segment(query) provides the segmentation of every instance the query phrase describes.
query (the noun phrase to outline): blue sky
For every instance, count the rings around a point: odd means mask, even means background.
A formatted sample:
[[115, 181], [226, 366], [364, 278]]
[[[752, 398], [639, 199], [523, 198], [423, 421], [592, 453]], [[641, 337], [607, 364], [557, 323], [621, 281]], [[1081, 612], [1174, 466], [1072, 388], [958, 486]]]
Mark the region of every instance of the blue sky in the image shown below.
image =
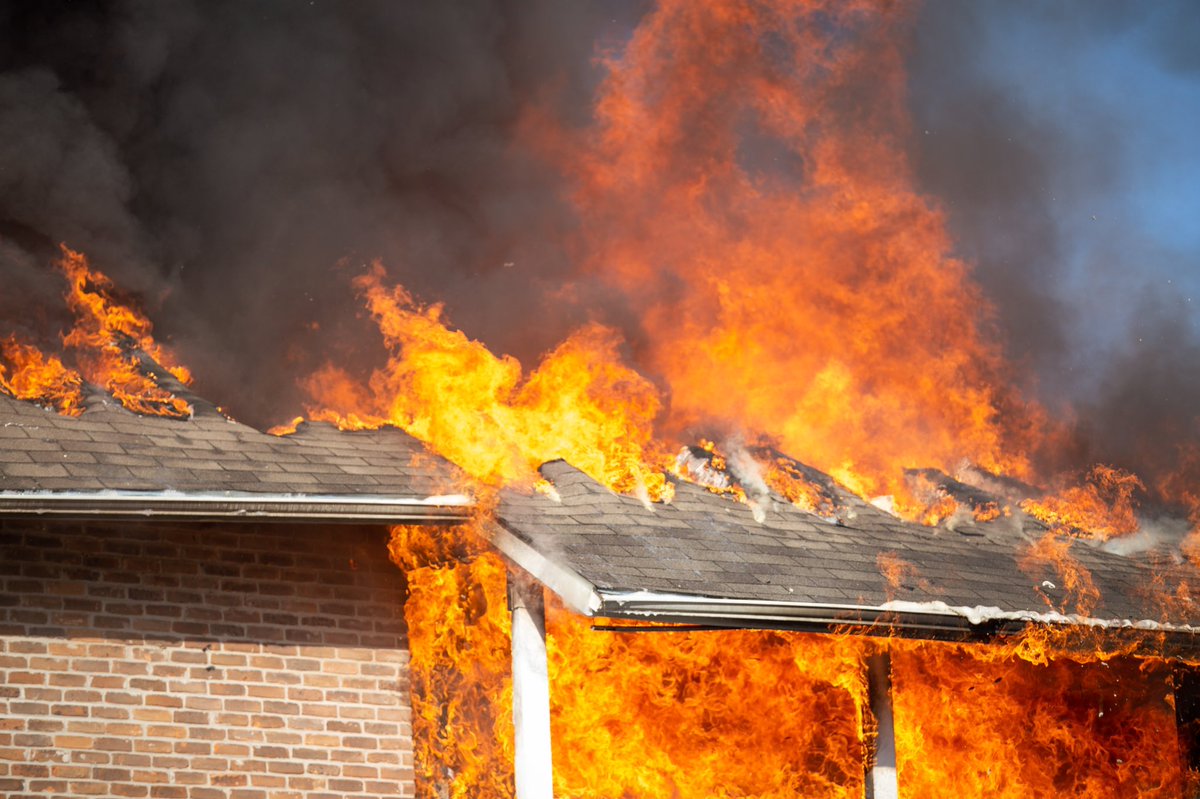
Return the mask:
[[[1018, 2], [929, 0], [917, 18], [912, 65], [912, 107], [920, 135], [918, 162], [925, 189], [945, 202], [962, 254], [976, 263], [981, 282], [992, 291], [1012, 334], [1014, 356], [1032, 363], [1047, 394], [1086, 394], [1112, 378], [1105, 367], [1120, 355], [1150, 345], [1172, 347], [1176, 341], [1149, 342], [1146, 338], [1177, 338], [1184, 329], [1196, 338], [1200, 311], [1200, 4], [1189, 2]], [[1153, 329], [1159, 317], [1176, 321], [1170, 328]]]

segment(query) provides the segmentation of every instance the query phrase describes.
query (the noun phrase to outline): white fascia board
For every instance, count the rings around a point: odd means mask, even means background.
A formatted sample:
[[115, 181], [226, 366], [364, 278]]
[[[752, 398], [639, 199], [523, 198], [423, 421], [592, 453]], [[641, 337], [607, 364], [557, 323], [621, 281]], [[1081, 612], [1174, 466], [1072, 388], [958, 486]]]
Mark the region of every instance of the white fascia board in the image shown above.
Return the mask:
[[996, 622], [1034, 623], [1057, 626], [1077, 626], [1117, 630], [1122, 629], [1190, 634], [1200, 633], [1198, 626], [1136, 619], [1104, 619], [1076, 614], [1030, 611], [1006, 611], [990, 606], [952, 606], [940, 601], [921, 602], [891, 601], [876, 605], [795, 602], [712, 597], [640, 590], [636, 591], [601, 591], [601, 616], [651, 618], [663, 616], [690, 617], [696, 620], [761, 622], [826, 621], [841, 623], [870, 622], [883, 620], [900, 627], [936, 626], [942, 621], [965, 629]]
[[82, 501], [143, 502], [166, 501], [181, 501], [207, 503], [314, 504], [401, 505], [451, 507], [468, 507], [474, 504], [473, 498], [462, 494], [430, 496], [426, 497], [342, 494], [301, 494], [246, 492], [192, 492], [177, 490], [149, 491], [114, 490], [84, 491], [35, 491], [0, 491], [0, 500], [29, 502]]
[[0, 491], [0, 515], [87, 518], [141, 518], [277, 520], [400, 523], [441, 523], [465, 521], [473, 513], [474, 501], [468, 495], [415, 496], [280, 494], [245, 492], [130, 491], [101, 490], [97, 491]]
[[561, 598], [571, 610], [585, 616], [596, 616], [602, 605], [601, 598], [592, 584], [576, 572], [551, 560], [499, 524], [491, 524], [490, 529], [492, 542], [500, 552]]

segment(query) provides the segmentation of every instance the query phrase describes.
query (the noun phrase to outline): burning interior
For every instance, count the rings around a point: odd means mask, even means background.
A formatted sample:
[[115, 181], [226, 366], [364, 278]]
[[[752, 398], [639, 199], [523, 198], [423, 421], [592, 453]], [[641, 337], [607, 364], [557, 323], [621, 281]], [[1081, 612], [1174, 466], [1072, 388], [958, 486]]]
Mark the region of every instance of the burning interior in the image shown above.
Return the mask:
[[[30, 309], [4, 304], [12, 322], [0, 342], [0, 520], [18, 563], [29, 540], [134, 521], [177, 525], [181, 537], [266, 525], [388, 526], [388, 555], [403, 576], [405, 680], [411, 784], [399, 778], [375, 795], [606, 799], [656, 797], [1194, 796], [1200, 783], [1197, 609], [1190, 587], [1198, 560], [1200, 417], [1171, 418], [1169, 445], [1108, 450], [1081, 440], [1095, 431], [1040, 399], [998, 338], [997, 311], [952, 243], [945, 210], [915, 187], [904, 56], [915, 12], [903, 4], [659, 0], [600, 61], [587, 121], [565, 115], [548, 90], [522, 97], [505, 130], [529, 169], [555, 175], [555, 210], [573, 221], [553, 231], [567, 274], [513, 278], [538, 298], [556, 336], [524, 364], [452, 322], [452, 297], [429, 305], [388, 258], [348, 259], [332, 270], [354, 323], [315, 310], [281, 361], [300, 417], [264, 432], [235, 418], [290, 415], [272, 398], [220, 407], [200, 396], [227, 378], [181, 366], [196, 349], [182, 324], [167, 347], [140, 306], [171, 305], [137, 278], [134, 291], [105, 273], [134, 267], [90, 257], [28, 217], [0, 225], [0, 258], [55, 303]], [[32, 686], [4, 695], [13, 720], [0, 786], [55, 793], [49, 779], [85, 779], [59, 713], [33, 695], [56, 686], [7, 642]], [[371, 795], [371, 783], [330, 775], [321, 744], [310, 745], [302, 712], [276, 750], [265, 785], [281, 795]], [[38, 568], [9, 574], [5, 641], [77, 636], [72, 627], [26, 622]], [[243, 783], [220, 781], [219, 766], [150, 765], [117, 781], [136, 796], [182, 777], [222, 797]], [[542, 318], [517, 301], [501, 315], [531, 337]], [[237, 605], [245, 585], [214, 583], [210, 595]], [[0, 86], [3, 98], [45, 83], [27, 75]], [[185, 632], [168, 625], [158, 646], [171, 648]], [[227, 634], [236, 646], [254, 644], [248, 626]], [[147, 733], [135, 720], [105, 741]], [[68, 590], [89, 593], [100, 578], [82, 577]], [[323, 698], [312, 706], [347, 723]], [[539, 249], [510, 245], [536, 261]]]

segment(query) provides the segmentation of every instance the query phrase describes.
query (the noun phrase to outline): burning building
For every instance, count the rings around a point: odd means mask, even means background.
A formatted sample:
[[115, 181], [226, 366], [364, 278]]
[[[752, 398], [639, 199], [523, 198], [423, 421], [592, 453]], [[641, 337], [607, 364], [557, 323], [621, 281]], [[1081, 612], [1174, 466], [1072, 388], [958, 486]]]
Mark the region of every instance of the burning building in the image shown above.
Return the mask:
[[126, 2], [1, 10], [0, 95], [0, 543], [1, 790], [13, 795], [494, 798], [1087, 796], [1184, 797], [1197, 792], [1194, 574], [1200, 454], [1192, 335], [1178, 319], [1137, 339], [1111, 369], [1068, 380], [1060, 314], [1032, 279], [1054, 251], [968, 262], [955, 198], [1009, 188], [1022, 234], [1031, 176], [955, 152], [945, 202], [930, 193], [921, 140], [908, 103], [910, 52], [936, 24], [906, 3], [741, 0], [568, 8], [567, 4], [192, 4]]
[[[1190, 567], [1162, 547], [1116, 549], [1025, 516], [1016, 497], [1028, 486], [963, 473], [975, 486], [930, 470], [908, 475], [934, 513], [924, 525], [904, 521], [818, 471], [767, 448], [686, 447], [656, 488], [617, 493], [561, 459], [542, 464], [538, 481], [496, 490], [472, 479], [395, 427], [341, 431], [322, 421], [264, 433], [236, 423], [145, 357], [134, 370], [163, 397], [119, 399], [86, 381], [51, 371], [79, 400], [0, 398], [0, 503], [4, 550], [3, 672], [5, 716], [0, 781], [9, 795], [241, 796], [698, 796], [934, 796], [952, 779], [966, 796], [1026, 796], [1055, 791], [1094, 796], [1184, 796], [1192, 775], [1194, 608], [1185, 593]], [[41, 353], [9, 368], [7, 387], [52, 360]]]
[[[461, 476], [398, 429], [342, 432], [319, 422], [276, 437], [241, 426], [175, 385], [193, 409], [189, 420], [137, 415], [92, 393], [79, 417], [64, 417], [27, 402], [1, 397], [5, 443], [0, 504], [4, 535], [4, 788], [11, 795], [233, 796], [242, 791], [308, 796], [511, 795], [515, 750], [517, 795], [548, 795], [552, 762], [557, 795], [862, 796], [935, 796], [950, 778], [969, 796], [1019, 796], [1075, 789], [1092, 796], [1182, 796], [1189, 771], [1191, 677], [1176, 664], [1194, 657], [1194, 609], [1163, 587], [1183, 584], [1188, 570], [1161, 554], [1119, 555], [1080, 539], [1038, 547], [1044, 526], [981, 513], [933, 527], [905, 523], [803, 466], [774, 455], [819, 504], [801, 508], [776, 487], [736, 498], [737, 477], [708, 465], [721, 489], [672, 477], [669, 503], [615, 493], [563, 461], [546, 463], [537, 490], [506, 490], [485, 510]], [[983, 503], [983, 492], [944, 478], [962, 502]], [[395, 525], [391, 548], [404, 573], [385, 562], [386, 525]]]

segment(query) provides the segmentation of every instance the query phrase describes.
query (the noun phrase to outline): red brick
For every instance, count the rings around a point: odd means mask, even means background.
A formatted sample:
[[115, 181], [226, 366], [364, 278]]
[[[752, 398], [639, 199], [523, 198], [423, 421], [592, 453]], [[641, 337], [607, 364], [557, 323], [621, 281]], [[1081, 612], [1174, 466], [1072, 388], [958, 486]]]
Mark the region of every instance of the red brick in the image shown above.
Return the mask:
[[94, 741], [91, 737], [64, 735], [54, 737], [54, 746], [58, 748], [67, 749], [77, 749], [90, 750], [93, 746]]
[[40, 685], [46, 683], [46, 675], [42, 673], [25, 671], [15, 671], [6, 673], [5, 680], [10, 684]]
[[[0, 584], [28, 597], [24, 615], [9, 616], [0, 630], [0, 795], [15, 794], [7, 779], [26, 793], [152, 799], [338, 799], [346, 792], [389, 799], [414, 795], [404, 651], [376, 651], [355, 642], [373, 630], [376, 643], [386, 643], [401, 623], [398, 573], [381, 594], [377, 575], [391, 569], [381, 545], [379, 561], [359, 584], [325, 584], [324, 574], [344, 575], [345, 555], [336, 555], [343, 534], [310, 537], [306, 531], [229, 533], [219, 527], [162, 526], [146, 523], [88, 533], [79, 525], [41, 528], [36, 538], [57, 543], [56, 551], [83, 558], [100, 577], [86, 582], [61, 577], [45, 566], [60, 561], [0, 562]], [[44, 626], [52, 615], [72, 623], [71, 640], [22, 637], [21, 627]], [[156, 638], [175, 629], [182, 639]], [[256, 562], [258, 555], [282, 559], [277, 562]], [[264, 643], [251, 640], [253, 627]], [[245, 637], [225, 643], [220, 636]]]

